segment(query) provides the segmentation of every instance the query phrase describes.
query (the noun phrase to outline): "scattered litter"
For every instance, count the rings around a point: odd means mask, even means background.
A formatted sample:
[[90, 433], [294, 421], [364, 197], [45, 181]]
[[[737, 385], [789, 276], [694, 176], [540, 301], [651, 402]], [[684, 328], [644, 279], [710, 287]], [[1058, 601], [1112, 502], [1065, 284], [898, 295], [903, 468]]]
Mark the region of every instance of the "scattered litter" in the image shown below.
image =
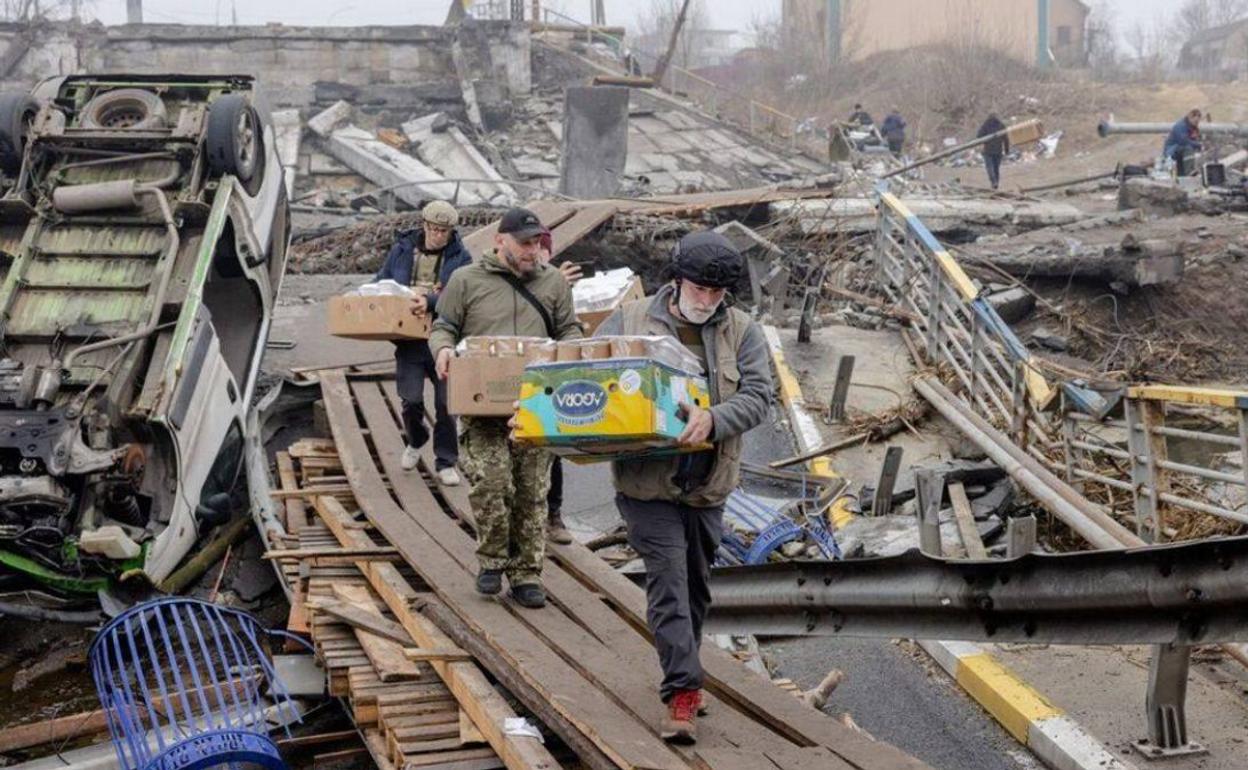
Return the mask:
[[540, 731], [525, 717], [504, 718], [504, 733], [510, 736], [525, 737], [535, 738], [540, 742], [544, 743], [544, 739]]

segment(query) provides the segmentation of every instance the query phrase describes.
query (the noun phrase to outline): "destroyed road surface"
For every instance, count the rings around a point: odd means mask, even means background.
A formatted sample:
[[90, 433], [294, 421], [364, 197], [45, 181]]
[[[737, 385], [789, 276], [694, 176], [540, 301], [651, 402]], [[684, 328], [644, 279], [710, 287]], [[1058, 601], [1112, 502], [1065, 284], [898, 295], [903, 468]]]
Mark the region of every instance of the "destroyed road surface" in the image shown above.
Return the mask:
[[[678, 67], [658, 84], [626, 67], [616, 29], [477, 18], [510, 11], [480, 2], [448, 27], [340, 28], [57, 25], [26, 36], [0, 107], [0, 238], [4, 238], [0, 464], [0, 758], [27, 768], [125, 765], [126, 737], [172, 748], [222, 714], [204, 681], [251, 691], [266, 716], [235, 721], [245, 740], [290, 766], [493, 768], [1139, 768], [1160, 754], [1172, 768], [1237, 769], [1248, 734], [1242, 596], [1235, 558], [1193, 564], [1185, 549], [1244, 534], [1244, 320], [1243, 154], [1236, 140], [1211, 132], [1199, 175], [1179, 176], [1158, 156], [1163, 136], [1095, 136], [1098, 117], [1168, 123], [1196, 102], [1234, 119], [1248, 111], [1236, 84], [1129, 85], [1038, 74], [1025, 63], [944, 55], [940, 47], [881, 55], [861, 93], [851, 77], [782, 79], [742, 57], [719, 88]], [[711, 583], [727, 632], [704, 640], [710, 707], [693, 748], [666, 745], [639, 561], [623, 533], [605, 465], [567, 465], [563, 515], [578, 542], [548, 547], [543, 574], [551, 604], [535, 612], [475, 596], [475, 514], [463, 488], [443, 485], [430, 446], [407, 472], [391, 345], [329, 336], [327, 302], [369, 282], [400, 232], [421, 228], [419, 209], [434, 198], [454, 201], [464, 241], [475, 256], [490, 248], [503, 210], [523, 203], [552, 231], [552, 255], [595, 276], [627, 268], [654, 294], [679, 237], [704, 228], [724, 232], [749, 262], [734, 301], [765, 328], [777, 387], [768, 419], [745, 438], [743, 483], [728, 500], [718, 565], [756, 570], [757, 591]], [[1148, 544], [1171, 548], [1172, 563], [1130, 586], [1097, 573], [1063, 597], [1093, 622], [1064, 626], [1036, 606], [1031, 564]], [[998, 107], [1013, 139], [999, 192], [985, 189], [968, 82], [993, 72], [1019, 96]], [[912, 134], [898, 159], [872, 134], [833, 125], [864, 94], [901, 105]], [[190, 60], [252, 76], [76, 75], [37, 83], [57, 46], [72, 46], [84, 70], [105, 73]], [[919, 592], [864, 572], [918, 565], [978, 575]], [[130, 671], [132, 684], [198, 671], [164, 696], [109, 684]], [[244, 645], [210, 678], [215, 632]]]

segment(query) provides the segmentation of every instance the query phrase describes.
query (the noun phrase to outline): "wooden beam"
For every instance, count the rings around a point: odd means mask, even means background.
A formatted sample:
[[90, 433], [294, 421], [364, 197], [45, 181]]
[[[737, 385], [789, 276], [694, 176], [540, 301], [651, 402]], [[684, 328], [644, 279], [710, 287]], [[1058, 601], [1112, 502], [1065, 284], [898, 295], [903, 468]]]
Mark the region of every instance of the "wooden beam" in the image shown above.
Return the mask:
[[958, 530], [968, 558], [973, 559], [988, 559], [989, 555], [978, 532], [972, 509], [963, 484], [959, 482], [949, 483], [949, 494], [953, 509]]
[[432, 661], [437, 660], [442, 661], [473, 660], [472, 656], [460, 648], [405, 648], [403, 652], [409, 660], [418, 661]]
[[392, 547], [373, 546], [371, 547], [350, 549], [336, 548], [277, 549], [266, 551], [262, 557], [267, 560], [280, 559], [311, 559], [323, 557], [331, 557], [348, 558], [357, 561], [394, 561], [401, 557], [398, 550]]
[[358, 627], [353, 628], [355, 635], [382, 682], [410, 681], [421, 678], [423, 669], [404, 655], [404, 647], [412, 642], [410, 637], [401, 627], [386, 620], [373, 602], [367, 586], [337, 584], [333, 586], [334, 595], [343, 603], [349, 603], [357, 618], [362, 616], [370, 618], [373, 625], [381, 628], [396, 627], [403, 641], [396, 641]]
[[[307, 508], [301, 499], [291, 499], [286, 501], [284, 508], [285, 512], [284, 524], [287, 531], [296, 534], [308, 523]], [[298, 486], [293, 460], [287, 452], [278, 452], [276, 456], [276, 462], [280, 484], [283, 491], [290, 490], [296, 490]]]
[[402, 645], [410, 645], [413, 640], [402, 626], [351, 604], [340, 601], [329, 601], [319, 598], [308, 598], [305, 603], [307, 608], [324, 613], [355, 628]]

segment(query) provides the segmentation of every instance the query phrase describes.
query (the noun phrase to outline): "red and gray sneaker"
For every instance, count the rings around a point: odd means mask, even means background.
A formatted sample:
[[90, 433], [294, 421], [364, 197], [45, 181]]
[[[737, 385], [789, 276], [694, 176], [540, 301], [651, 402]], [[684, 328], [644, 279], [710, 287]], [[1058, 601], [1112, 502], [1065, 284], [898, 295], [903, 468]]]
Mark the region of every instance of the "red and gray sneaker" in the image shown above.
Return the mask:
[[691, 745], [696, 743], [696, 733], [694, 721], [697, 712], [699, 697], [699, 690], [677, 690], [667, 704], [668, 713], [663, 722], [661, 737], [665, 740], [676, 744]]

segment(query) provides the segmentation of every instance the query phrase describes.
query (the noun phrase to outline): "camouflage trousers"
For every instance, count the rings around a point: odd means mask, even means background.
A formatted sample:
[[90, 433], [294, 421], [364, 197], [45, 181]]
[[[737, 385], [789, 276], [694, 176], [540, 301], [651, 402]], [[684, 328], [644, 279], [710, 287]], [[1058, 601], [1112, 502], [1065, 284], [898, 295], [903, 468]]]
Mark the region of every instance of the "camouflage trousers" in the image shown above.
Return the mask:
[[509, 431], [506, 418], [461, 417], [460, 463], [469, 487], [469, 500], [477, 520], [478, 547], [476, 552], [482, 569], [500, 569], [505, 571], [511, 586], [539, 583], [544, 553], [547, 500], [552, 455], [542, 449], [518, 447], [508, 441]]

